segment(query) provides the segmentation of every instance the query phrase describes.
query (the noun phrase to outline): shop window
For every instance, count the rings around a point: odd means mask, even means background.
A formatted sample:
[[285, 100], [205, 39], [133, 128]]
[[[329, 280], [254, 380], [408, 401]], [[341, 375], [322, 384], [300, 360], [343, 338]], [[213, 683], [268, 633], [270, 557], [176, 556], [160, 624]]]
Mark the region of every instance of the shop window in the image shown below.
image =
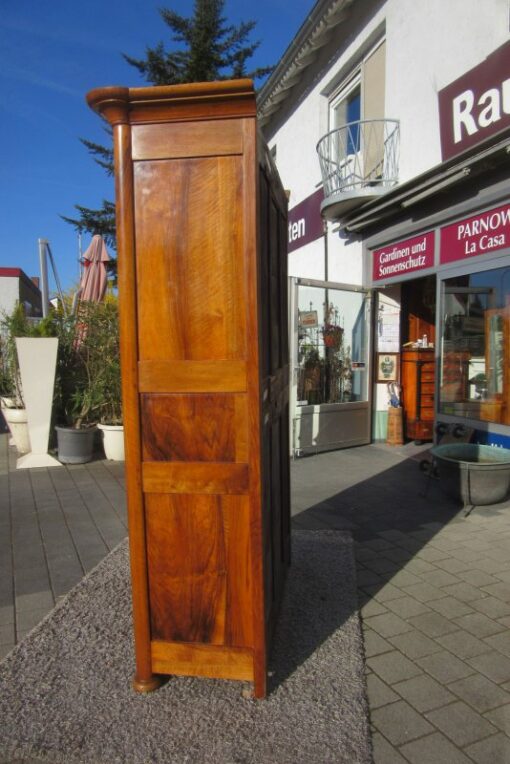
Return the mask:
[[297, 397], [299, 405], [313, 405], [367, 401], [368, 385], [366, 327], [367, 298], [365, 293], [323, 287], [299, 286], [298, 301], [298, 360]]
[[448, 279], [443, 282], [443, 335], [442, 344], [439, 409], [440, 413], [503, 424], [510, 424], [510, 267], [491, 270]]

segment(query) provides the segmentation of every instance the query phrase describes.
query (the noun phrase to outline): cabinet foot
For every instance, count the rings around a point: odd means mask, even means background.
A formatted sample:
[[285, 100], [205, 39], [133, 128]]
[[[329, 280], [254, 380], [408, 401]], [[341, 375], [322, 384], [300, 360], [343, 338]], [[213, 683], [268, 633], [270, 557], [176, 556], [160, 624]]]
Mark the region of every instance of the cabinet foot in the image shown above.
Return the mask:
[[161, 677], [154, 675], [146, 679], [138, 679], [135, 674], [132, 681], [132, 686], [135, 691], [139, 693], [146, 693], [151, 692], [159, 688], [163, 681]]

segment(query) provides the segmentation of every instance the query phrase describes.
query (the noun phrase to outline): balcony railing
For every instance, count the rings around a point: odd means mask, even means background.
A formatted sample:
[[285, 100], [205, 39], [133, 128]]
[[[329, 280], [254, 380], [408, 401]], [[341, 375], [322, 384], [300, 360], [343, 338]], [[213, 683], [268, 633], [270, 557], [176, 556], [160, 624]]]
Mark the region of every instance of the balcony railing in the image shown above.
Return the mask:
[[399, 122], [395, 120], [382, 119], [380, 120], [364, 120], [349, 123], [328, 133], [318, 142], [317, 147], [324, 190], [324, 199], [321, 209], [327, 219], [338, 219], [348, 212], [373, 198], [382, 194], [398, 182], [399, 142]]

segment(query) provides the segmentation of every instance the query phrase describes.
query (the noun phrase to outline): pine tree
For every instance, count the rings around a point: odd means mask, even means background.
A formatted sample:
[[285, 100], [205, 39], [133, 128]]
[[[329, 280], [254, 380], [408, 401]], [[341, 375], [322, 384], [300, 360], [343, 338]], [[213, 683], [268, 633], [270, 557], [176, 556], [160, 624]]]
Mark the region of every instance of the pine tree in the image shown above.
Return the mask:
[[[126, 61], [137, 69], [147, 82], [153, 85], [179, 84], [190, 82], [201, 82], [248, 77], [255, 79], [266, 76], [274, 67], [258, 68], [250, 72], [246, 72], [246, 64], [260, 43], [248, 43], [249, 37], [256, 25], [255, 21], [243, 22], [237, 26], [227, 25], [222, 13], [226, 0], [194, 0], [193, 16], [186, 18], [169, 9], [164, 8], [159, 11], [163, 20], [173, 33], [172, 40], [177, 44], [174, 50], [167, 51], [162, 41], [153, 48], [147, 46], [145, 58], [137, 59], [123, 54]], [[79, 232], [100, 233], [111, 247], [115, 248], [115, 204], [104, 199], [102, 207], [97, 210], [75, 205], [79, 218], [62, 217]], [[113, 174], [113, 149], [81, 138], [82, 142], [94, 159], [109, 175]], [[112, 270], [115, 270], [116, 262], [111, 260]]]

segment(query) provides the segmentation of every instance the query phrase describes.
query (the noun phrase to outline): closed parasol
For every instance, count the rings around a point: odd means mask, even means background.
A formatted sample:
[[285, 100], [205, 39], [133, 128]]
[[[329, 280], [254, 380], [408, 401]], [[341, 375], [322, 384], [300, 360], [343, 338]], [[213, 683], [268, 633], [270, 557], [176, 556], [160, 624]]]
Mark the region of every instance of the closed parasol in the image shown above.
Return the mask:
[[103, 298], [105, 294], [107, 285], [107, 278], [106, 263], [110, 260], [105, 243], [101, 236], [96, 234], [94, 235], [88, 248], [83, 255], [83, 263], [84, 269], [80, 284], [78, 295], [81, 302], [100, 302]]

